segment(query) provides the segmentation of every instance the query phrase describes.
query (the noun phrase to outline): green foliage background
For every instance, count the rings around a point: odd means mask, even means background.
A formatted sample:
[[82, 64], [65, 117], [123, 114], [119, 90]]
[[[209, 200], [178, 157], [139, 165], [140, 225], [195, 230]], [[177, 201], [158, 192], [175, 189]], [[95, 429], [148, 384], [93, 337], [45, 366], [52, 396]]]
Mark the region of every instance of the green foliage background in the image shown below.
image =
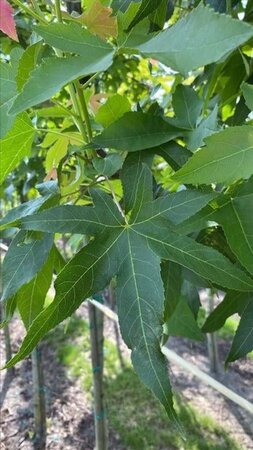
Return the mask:
[[[171, 389], [161, 345], [171, 335], [182, 335], [191, 339], [203, 339], [205, 333], [221, 328], [228, 317], [236, 313], [241, 317], [225, 364], [249, 354], [253, 347], [252, 319], [253, 311], [253, 239], [252, 228], [253, 206], [252, 45], [253, 39], [252, 2], [172, 2], [145, 0], [135, 3], [113, 0], [109, 31], [94, 26], [74, 15], [70, 16], [58, 0], [54, 9], [45, 1], [32, 2], [33, 8], [13, 0], [19, 43], [1, 36], [1, 132], [0, 161], [1, 202], [6, 212], [0, 222], [1, 238], [12, 240], [2, 268], [5, 312], [4, 324], [8, 322], [17, 307], [28, 331], [19, 351], [7, 365], [9, 367], [28, 355], [45, 334], [74, 312], [85, 299], [103, 290], [113, 279], [116, 284], [117, 306], [122, 336], [132, 352], [133, 366], [144, 384], [150, 388], [163, 405], [170, 419], [181, 429], [174, 410]], [[200, 288], [223, 290], [225, 297], [200, 329], [197, 322]], [[74, 253], [68, 261], [64, 260], [59, 238], [67, 233], [78, 240]], [[54, 273], [56, 294], [54, 300], [47, 306], [44, 301]], [[94, 2], [83, 2], [85, 15]]]

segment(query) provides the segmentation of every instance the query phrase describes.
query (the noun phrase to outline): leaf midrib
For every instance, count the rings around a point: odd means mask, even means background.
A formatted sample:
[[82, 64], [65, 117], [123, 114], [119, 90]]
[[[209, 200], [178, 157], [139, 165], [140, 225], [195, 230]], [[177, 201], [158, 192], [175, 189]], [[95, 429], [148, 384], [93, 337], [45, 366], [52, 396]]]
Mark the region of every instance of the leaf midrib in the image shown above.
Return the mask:
[[[250, 150], [252, 150], [253, 146], [248, 147], [241, 150], [236, 153], [234, 152], [230, 154], [218, 159], [214, 159], [206, 163], [201, 165], [201, 166], [191, 170], [188, 169], [188, 170], [181, 174], [176, 174], [172, 177], [175, 179], [180, 179], [197, 172], [202, 172], [203, 168], [205, 168], [221, 162], [222, 161], [232, 158], [234, 158], [241, 154], [245, 153]], [[223, 145], [227, 145], [227, 142], [226, 142], [218, 141], [220, 142], [216, 142], [216, 145], [220, 144], [222, 147], [222, 143]], [[199, 152], [204, 152], [206, 153], [207, 148]], [[195, 153], [196, 157], [201, 153]], [[191, 159], [190, 161], [189, 159], [189, 165], [190, 163]], [[232, 146], [231, 144], [228, 145]], [[212, 175], [211, 172], [210, 175]]]
[[[181, 207], [186, 204], [189, 204], [198, 200], [203, 198], [202, 194], [201, 196], [194, 198], [190, 200], [187, 200], [183, 202], [179, 203], [174, 206], [172, 205], [164, 210], [159, 211], [159, 212], [152, 216], [147, 217], [146, 219], [139, 222], [133, 222], [132, 225], [137, 225], [149, 222], [157, 217], [161, 216], [167, 212], [172, 210], [172, 211], [179, 207]], [[192, 216], [189, 216], [184, 219], [184, 220], [188, 220], [187, 219]], [[155, 201], [153, 201], [151, 202], [148, 203], [153, 203], [155, 206]], [[211, 197], [210, 200], [212, 200]], [[180, 225], [180, 222], [179, 223]]]
[[[113, 242], [103, 253], [92, 265], [88, 267], [86, 271], [82, 273], [82, 274], [78, 279], [64, 295], [65, 296], [61, 297], [61, 301], [64, 300], [71, 290], [89, 270], [90, 270], [105, 256], [118, 241], [122, 235], [125, 231], [124, 229], [117, 237]], [[22, 354], [18, 353], [19, 356], [18, 361], [22, 358], [22, 355], [26, 353], [28, 347], [29, 348], [35, 339], [36, 342], [36, 337], [40, 334], [42, 327], [41, 327], [37, 329], [37, 330], [30, 339], [27, 345], [22, 349]], [[47, 321], [50, 320], [53, 315], [58, 308], [59, 307], [59, 303], [55, 305], [54, 306], [52, 302], [49, 307], [51, 306], [52, 308], [51, 314], [47, 317]], [[39, 318], [43, 314], [45, 310], [44, 310], [37, 316], [35, 320]], [[12, 360], [12, 364], [15, 364], [16, 359], [15, 355]], [[67, 266], [71, 261], [71, 259], [64, 267], [62, 270], [65, 270]], [[66, 316], [67, 317], [68, 316], [68, 312], [67, 311]], [[56, 292], [56, 297], [57, 295], [57, 290]], [[60, 275], [61, 271], [59, 274]], [[32, 326], [33, 322], [31, 325]]]
[[[67, 38], [68, 42], [70, 42], [77, 45], [81, 45], [83, 47], [90, 47], [94, 49], [100, 48], [104, 50], [108, 50], [108, 52], [114, 51], [112, 46], [109, 47], [107, 43], [107, 46], [106, 46], [94, 44], [81, 41], [74, 40], [70, 38]], [[43, 35], [51, 37], [56, 38], [63, 41], [65, 44], [66, 40], [66, 36], [65, 36], [62, 34], [55, 34], [47, 30], [43, 30]], [[72, 32], [76, 30], [71, 30], [69, 31]], [[45, 40], [46, 40], [44, 37], [42, 38]], [[81, 27], [80, 30], [82, 30]], [[79, 51], [75, 52], [78, 53], [78, 52]]]
[[[133, 231], [149, 240], [152, 240], [161, 244], [165, 246], [173, 248], [175, 250], [179, 251], [183, 254], [187, 255], [190, 258], [194, 259], [200, 263], [203, 263], [203, 260], [196, 257], [196, 256], [176, 247], [171, 244], [167, 242], [161, 241], [160, 240], [155, 238], [148, 235], [146, 235], [134, 229], [133, 230]], [[248, 284], [246, 281], [242, 281], [250, 287], [249, 291], [253, 291], [253, 285]], [[211, 267], [217, 270], [217, 267], [208, 261], [207, 264]], [[227, 275], [228, 275], [232, 276], [227, 272], [221, 268], [218, 269], [218, 270], [222, 272]], [[233, 275], [233, 278], [241, 282], [241, 279]], [[192, 271], [198, 275], [198, 271], [197, 273], [192, 267], [191, 269]], [[179, 264], [183, 266], [184, 267], [188, 268], [190, 267], [186, 266], [182, 263]], [[211, 247], [207, 247], [208, 250]]]
[[[245, 343], [253, 332], [253, 324], [252, 327], [248, 333], [246, 335], [243, 341], [240, 345], [236, 352], [235, 352], [233, 356], [233, 360], [239, 359], [238, 358], [238, 356], [236, 355], [240, 354], [240, 350], [241, 350]], [[250, 303], [250, 300], [245, 307], [241, 315], [241, 318], [245, 312], [245, 311], [248, 307]], [[244, 328], [245, 330], [245, 327]]]
[[[8, 292], [9, 287], [19, 270], [20, 268], [24, 263], [27, 258], [29, 258], [30, 255], [33, 251], [33, 249], [37, 242], [35, 241], [34, 241], [31, 246], [28, 252], [24, 254], [24, 255], [20, 263], [13, 274], [11, 279], [9, 281], [5, 289], [5, 293], [6, 291]], [[5, 297], [5, 301], [6, 300], [10, 297]], [[14, 291], [14, 293], [12, 295], [16, 293]]]
[[243, 235], [245, 239], [245, 240], [250, 252], [252, 255], [253, 257], [253, 250], [251, 245], [249, 241], [243, 226], [242, 222], [234, 204], [233, 199], [231, 199], [231, 205], [236, 217], [240, 227]]
[[130, 262], [132, 271], [132, 275], [134, 282], [135, 289], [136, 295], [136, 299], [138, 307], [140, 321], [142, 333], [143, 338], [145, 343], [146, 351], [148, 355], [149, 362], [154, 374], [163, 394], [165, 402], [167, 405], [171, 413], [172, 417], [176, 418], [174, 414], [174, 412], [169, 403], [165, 392], [158, 376], [157, 375], [150, 353], [148, 343], [146, 339], [145, 329], [144, 328], [144, 324], [142, 318], [140, 302], [140, 298], [139, 294], [135, 271], [134, 268], [132, 251], [130, 239], [130, 233], [127, 231], [128, 246], [130, 258]]

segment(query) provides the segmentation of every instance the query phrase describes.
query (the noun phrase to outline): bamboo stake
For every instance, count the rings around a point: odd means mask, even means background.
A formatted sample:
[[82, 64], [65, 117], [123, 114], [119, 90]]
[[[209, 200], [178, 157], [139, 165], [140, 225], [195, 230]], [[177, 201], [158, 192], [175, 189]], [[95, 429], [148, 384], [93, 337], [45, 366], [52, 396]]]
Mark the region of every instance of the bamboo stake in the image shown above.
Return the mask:
[[[125, 366], [120, 346], [120, 338], [119, 325], [117, 322], [113, 321], [114, 330], [116, 343], [117, 352], [120, 364], [121, 369], [124, 369]], [[116, 304], [115, 291], [115, 290], [111, 282], [108, 289], [109, 299], [111, 306], [112, 310], [115, 311]]]
[[94, 407], [95, 438], [95, 444], [96, 442], [95, 450], [107, 450], [107, 424], [105, 412], [103, 382], [103, 313], [95, 308], [90, 302], [88, 306], [89, 312], [90, 331], [91, 347], [91, 353], [93, 376], [93, 385]]
[[43, 371], [41, 361], [41, 356], [39, 348], [35, 346], [35, 348], [32, 352], [32, 370], [33, 392], [34, 421], [34, 429], [35, 433], [34, 444], [34, 450], [46, 450], [46, 410], [45, 403], [44, 380]]
[[[204, 383], [210, 386], [214, 389], [234, 402], [244, 409], [253, 414], [253, 404], [248, 401], [225, 386], [201, 370], [196, 366], [182, 358], [178, 354], [164, 346], [161, 349], [167, 360], [174, 362], [180, 366], [187, 371], [190, 372]], [[100, 303], [93, 299], [89, 299], [89, 303], [92, 303], [95, 307], [101, 311], [108, 317], [112, 320], [118, 321], [117, 314], [104, 305], [100, 304]]]
[[[6, 362], [10, 360], [12, 357], [11, 341], [9, 328], [9, 324], [7, 323], [4, 328], [5, 353], [6, 361]], [[8, 247], [4, 244], [0, 243], [0, 265], [2, 262], [2, 252], [6, 253], [8, 251]], [[0, 321], [4, 320], [3, 319], [4, 313], [4, 307], [2, 302], [1, 301], [0, 308]], [[7, 372], [12, 379], [13, 375], [14, 377], [15, 371], [14, 367], [12, 367], [7, 369]], [[2, 294], [2, 280], [0, 276], [0, 298]]]
[[[207, 339], [208, 353], [211, 371], [217, 374], [221, 372], [221, 368], [220, 367], [218, 350], [217, 335], [214, 331], [213, 333], [207, 333]], [[209, 315], [213, 310], [214, 308], [214, 293], [212, 289], [207, 289], [208, 305], [208, 311]]]
[[201, 381], [210, 386], [246, 410], [252, 414], [253, 414], [253, 405], [248, 401], [231, 390], [207, 374], [191, 363], [185, 360], [174, 352], [166, 347], [162, 347], [162, 351], [165, 356], [168, 360], [172, 361], [179, 365], [183, 368], [190, 372], [197, 377], [201, 379]]
[[[9, 324], [7, 322], [6, 324], [3, 331], [4, 335], [5, 349], [5, 354], [6, 362], [8, 362], [12, 357], [11, 339], [10, 336]], [[15, 368], [13, 367], [7, 369], [7, 372], [11, 378], [13, 378], [15, 374]], [[0, 310], [0, 315], [2, 321], [3, 313], [3, 306], [1, 303]], [[0, 292], [0, 298], [1, 296], [1, 290]]]

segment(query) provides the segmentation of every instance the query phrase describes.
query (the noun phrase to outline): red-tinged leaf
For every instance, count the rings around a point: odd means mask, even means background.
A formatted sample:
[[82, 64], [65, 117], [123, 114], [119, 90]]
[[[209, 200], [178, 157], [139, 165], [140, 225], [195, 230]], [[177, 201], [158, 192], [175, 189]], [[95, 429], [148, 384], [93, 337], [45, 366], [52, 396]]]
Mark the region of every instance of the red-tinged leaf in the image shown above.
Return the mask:
[[18, 42], [18, 38], [16, 30], [16, 26], [15, 22], [13, 18], [13, 14], [14, 12], [12, 6], [5, 0], [0, 0], [0, 30], [7, 35], [12, 39]]
[[58, 177], [56, 168], [53, 168], [47, 175], [44, 179], [44, 181], [57, 180], [57, 176]]
[[79, 16], [77, 20], [87, 27], [90, 32], [96, 34], [102, 39], [106, 39], [110, 37], [117, 37], [118, 33], [117, 21], [116, 17], [111, 15], [112, 13], [112, 9], [108, 7], [103, 6], [99, 0], [95, 0], [89, 8], [80, 16]]
[[108, 94], [104, 93], [99, 93], [91, 96], [90, 101], [90, 105], [93, 112], [96, 113], [102, 105], [102, 103], [100, 101], [107, 98], [108, 96]]

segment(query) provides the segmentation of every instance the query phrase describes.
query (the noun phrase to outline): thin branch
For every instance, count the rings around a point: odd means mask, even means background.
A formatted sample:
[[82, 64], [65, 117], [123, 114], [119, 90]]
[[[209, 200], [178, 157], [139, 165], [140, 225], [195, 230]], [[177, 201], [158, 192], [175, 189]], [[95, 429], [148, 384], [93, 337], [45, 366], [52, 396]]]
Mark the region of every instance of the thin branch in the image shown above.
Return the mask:
[[25, 5], [24, 4], [24, 3], [19, 0], [12, 0], [13, 3], [21, 8], [24, 12], [38, 21], [44, 24], [48, 24], [48, 21], [42, 16], [38, 14], [30, 8]]
[[84, 96], [83, 91], [80, 86], [80, 83], [77, 81], [75, 84], [75, 86], [78, 96], [80, 102], [86, 125], [87, 129], [87, 133], [89, 141], [90, 143], [92, 140], [92, 129], [91, 127], [89, 115], [86, 103]]
[[106, 180], [108, 185], [114, 201], [120, 213], [124, 219], [127, 225], [128, 223], [128, 222], [127, 218], [124, 213], [124, 212], [121, 207], [120, 203], [118, 201], [114, 190], [111, 182], [107, 176], [105, 176], [105, 180]]
[[101, 72], [100, 70], [99, 72], [97, 72], [89, 78], [89, 80], [82, 84], [80, 84], [80, 89], [83, 90], [90, 84], [90, 82], [94, 80]]
[[[63, 133], [59, 132], [56, 131], [52, 129], [36, 128], [36, 131], [40, 131], [46, 133], [51, 133], [57, 135], [57, 136], [66, 137], [70, 139], [74, 137], [70, 135], [69, 135], [66, 133], [65, 132], [63, 136]], [[83, 144], [83, 140], [80, 138], [79, 140], [79, 138], [75, 136], [75, 140], [76, 140]]]
[[[87, 133], [89, 142], [93, 141], [92, 140], [92, 131], [89, 114], [84, 96], [83, 91], [81, 88], [79, 81], [75, 82], [75, 86], [78, 96], [82, 111], [86, 125]], [[97, 155], [95, 150], [93, 149], [87, 149], [86, 152], [88, 157], [95, 158]]]
[[[73, 83], [72, 83], [67, 86], [71, 99], [75, 113], [78, 117], [79, 118], [75, 119], [75, 123], [81, 134], [85, 142], [87, 141], [87, 137], [85, 128], [81, 118], [81, 112], [79, 104], [77, 100], [76, 95], [75, 89]], [[60, 0], [55, 0], [55, 12], [57, 19], [59, 23], [63, 23], [62, 15], [61, 11]], [[54, 49], [57, 56], [61, 57], [63, 56], [63, 52], [59, 51], [58, 49]]]

